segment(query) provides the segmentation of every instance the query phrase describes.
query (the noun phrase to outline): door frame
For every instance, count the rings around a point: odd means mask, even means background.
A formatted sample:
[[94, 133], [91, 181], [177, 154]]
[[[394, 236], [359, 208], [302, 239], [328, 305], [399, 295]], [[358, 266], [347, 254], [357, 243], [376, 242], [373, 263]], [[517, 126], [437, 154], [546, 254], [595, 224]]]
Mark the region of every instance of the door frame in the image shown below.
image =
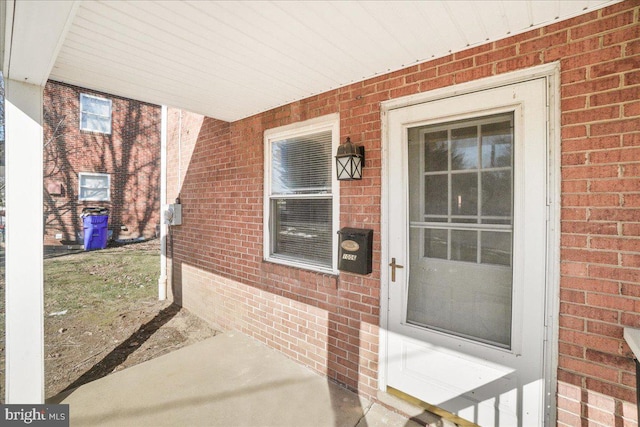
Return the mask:
[[389, 220], [390, 216], [389, 195], [389, 178], [390, 174], [388, 158], [390, 141], [388, 119], [389, 111], [447, 98], [519, 83], [534, 79], [545, 78], [547, 83], [547, 196], [547, 235], [545, 321], [547, 333], [544, 354], [545, 399], [545, 426], [556, 425], [556, 401], [558, 354], [560, 255], [560, 141], [560, 66], [559, 61], [544, 65], [469, 82], [382, 102], [381, 107], [382, 150], [381, 227], [381, 266], [380, 277], [381, 281], [378, 385], [381, 392], [385, 392], [387, 388], [387, 329], [389, 318], [389, 290], [390, 270], [387, 266], [389, 258]]

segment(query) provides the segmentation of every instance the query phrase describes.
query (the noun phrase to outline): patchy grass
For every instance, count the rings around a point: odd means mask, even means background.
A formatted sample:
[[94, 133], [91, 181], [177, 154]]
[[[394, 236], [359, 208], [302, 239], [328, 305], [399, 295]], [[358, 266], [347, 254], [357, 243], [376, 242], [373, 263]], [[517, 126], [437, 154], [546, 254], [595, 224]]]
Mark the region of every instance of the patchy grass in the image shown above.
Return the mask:
[[[216, 335], [216, 329], [187, 311], [166, 301], [157, 301], [157, 286], [159, 274], [159, 241], [132, 244], [103, 250], [75, 253], [44, 260], [45, 396], [49, 397], [126, 368], [188, 345]], [[0, 359], [0, 404], [4, 398], [4, 265], [0, 251], [0, 332], [1, 336]]]
[[82, 314], [91, 317], [95, 315], [95, 310], [98, 306], [102, 310], [120, 310], [123, 304], [157, 299], [157, 283], [159, 272], [159, 254], [156, 250], [123, 251], [116, 248], [70, 255], [45, 260], [44, 272], [45, 294], [45, 315], [67, 311], [65, 315]]

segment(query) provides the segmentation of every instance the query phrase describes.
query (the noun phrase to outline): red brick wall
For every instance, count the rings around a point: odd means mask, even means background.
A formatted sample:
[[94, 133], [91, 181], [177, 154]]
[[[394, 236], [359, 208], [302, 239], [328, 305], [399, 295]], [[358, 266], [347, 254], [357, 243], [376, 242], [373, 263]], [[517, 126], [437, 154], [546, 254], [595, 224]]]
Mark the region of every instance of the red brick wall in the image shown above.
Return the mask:
[[[232, 124], [182, 112], [182, 130], [177, 130], [178, 111], [172, 111], [174, 135], [170, 140], [170, 199], [180, 192], [183, 205], [184, 226], [173, 228], [170, 248], [173, 264], [171, 276], [176, 299], [200, 315], [227, 328], [241, 330], [367, 396], [374, 396], [377, 388], [380, 287], [381, 101], [556, 61], [561, 65], [562, 177], [561, 278], [558, 380], [558, 425], [636, 425], [634, 366], [631, 353], [622, 336], [624, 326], [640, 327], [640, 6], [636, 1], [627, 1], [607, 8], [299, 101]], [[374, 264], [371, 276], [342, 273], [337, 277], [267, 263], [262, 260], [263, 164], [263, 132], [268, 129], [335, 112], [340, 113], [340, 134], [367, 148], [366, 166], [362, 182], [341, 182], [341, 225], [374, 228]], [[178, 133], [181, 137], [181, 182], [178, 186], [175, 156]]]
[[[77, 233], [82, 230], [80, 214], [85, 206], [106, 206], [110, 210], [109, 229], [114, 230], [113, 238], [153, 237], [159, 220], [160, 180], [160, 107], [52, 81], [45, 86], [44, 97], [44, 168], [45, 232], [44, 241], [46, 245], [75, 244]], [[112, 131], [110, 135], [80, 130], [80, 93], [92, 95], [112, 100]], [[111, 174], [111, 202], [78, 201], [78, 175], [81, 171]], [[62, 234], [62, 240], [56, 238], [56, 234]]]

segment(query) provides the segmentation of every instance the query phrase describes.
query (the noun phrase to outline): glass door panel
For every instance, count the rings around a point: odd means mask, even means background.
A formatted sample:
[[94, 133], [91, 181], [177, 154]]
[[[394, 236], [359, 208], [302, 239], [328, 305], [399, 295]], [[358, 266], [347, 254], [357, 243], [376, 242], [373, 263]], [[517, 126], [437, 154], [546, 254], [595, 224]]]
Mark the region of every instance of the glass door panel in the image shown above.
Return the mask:
[[511, 348], [513, 213], [513, 113], [435, 125], [422, 126], [409, 129], [410, 268], [406, 319], [407, 323], [490, 344], [503, 348]]

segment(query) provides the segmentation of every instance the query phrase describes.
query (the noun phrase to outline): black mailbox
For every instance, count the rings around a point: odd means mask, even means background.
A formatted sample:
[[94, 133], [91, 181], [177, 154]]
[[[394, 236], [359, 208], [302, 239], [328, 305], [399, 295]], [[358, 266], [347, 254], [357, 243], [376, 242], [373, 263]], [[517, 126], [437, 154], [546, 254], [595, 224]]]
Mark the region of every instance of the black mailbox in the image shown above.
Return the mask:
[[372, 256], [373, 230], [367, 229], [343, 228], [338, 232], [339, 236], [339, 257], [338, 266], [339, 270], [360, 274], [368, 274], [372, 272]]

